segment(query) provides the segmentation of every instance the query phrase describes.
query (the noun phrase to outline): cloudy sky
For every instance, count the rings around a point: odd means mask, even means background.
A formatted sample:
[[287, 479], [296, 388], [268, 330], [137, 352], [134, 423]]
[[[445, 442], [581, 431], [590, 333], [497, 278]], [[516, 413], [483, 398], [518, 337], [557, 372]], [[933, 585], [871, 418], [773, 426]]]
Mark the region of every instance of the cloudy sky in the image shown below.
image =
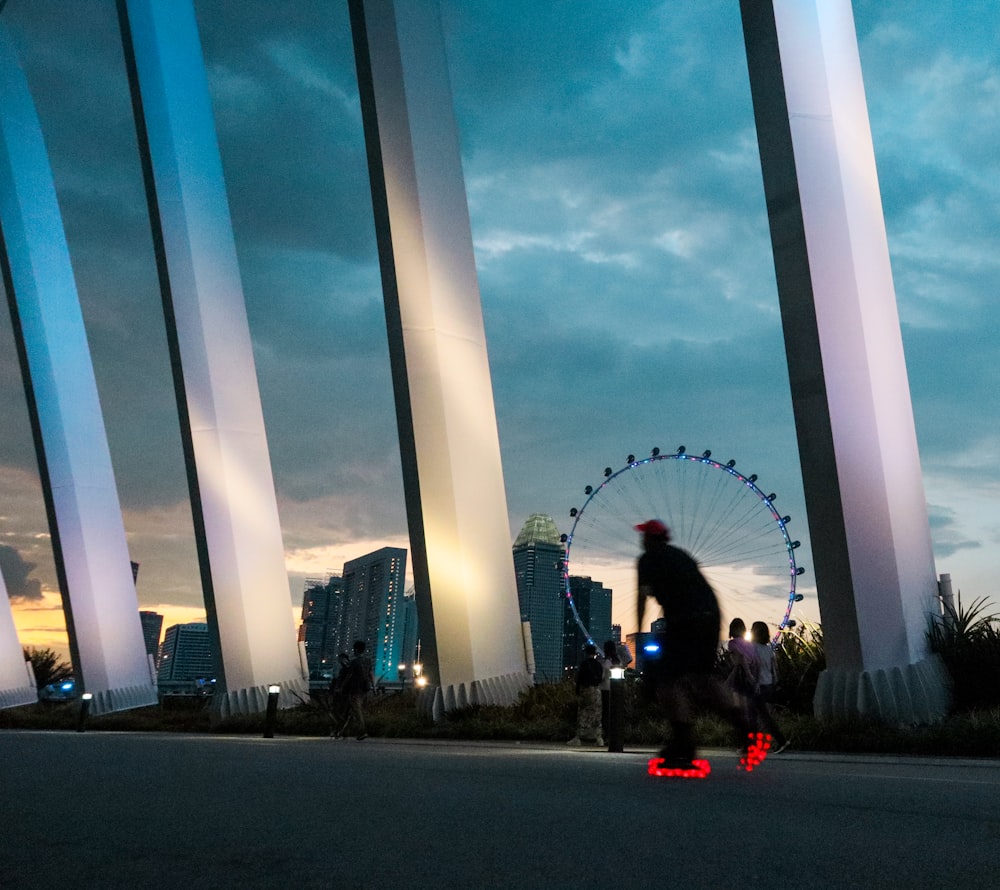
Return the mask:
[[[564, 532], [585, 488], [632, 453], [707, 449], [759, 478], [792, 518], [808, 590], [811, 558], [737, 0], [635, 0], [617, 5], [598, 0], [442, 0], [442, 9], [493, 374], [513, 540], [529, 513], [548, 513]], [[366, 163], [346, 5], [315, 0], [200, 0], [196, 2], [241, 266], [285, 540], [292, 607], [301, 602], [302, 578], [340, 570], [344, 561], [381, 545], [408, 546]], [[1000, 533], [997, 386], [1000, 88], [1000, 7], [969, 0], [956, 13], [948, 4], [861, 0], [854, 4], [938, 569], [951, 574], [964, 599], [995, 598], [995, 554]], [[9, 0], [0, 17], [18, 48], [45, 132], [90, 339], [142, 607], [164, 611], [168, 624], [203, 615], [158, 289], [114, 5], [110, 0]], [[65, 648], [62, 616], [9, 318], [0, 321], [0, 561], [23, 642]], [[800, 616], [822, 619], [811, 596]]]

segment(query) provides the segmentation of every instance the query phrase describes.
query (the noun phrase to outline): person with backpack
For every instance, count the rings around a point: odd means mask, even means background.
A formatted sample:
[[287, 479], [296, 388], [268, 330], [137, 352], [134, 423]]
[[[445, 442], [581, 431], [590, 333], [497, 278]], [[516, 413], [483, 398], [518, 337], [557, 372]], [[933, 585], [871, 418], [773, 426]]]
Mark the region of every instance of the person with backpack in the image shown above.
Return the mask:
[[580, 746], [586, 742], [601, 747], [604, 743], [601, 726], [601, 700], [600, 689], [604, 674], [604, 667], [602, 661], [598, 659], [598, 649], [592, 644], [588, 644], [584, 650], [584, 657], [579, 666], [576, 673], [577, 715], [577, 731], [575, 736], [566, 743], [571, 746]]
[[347, 665], [343, 668], [338, 676], [340, 693], [346, 696], [349, 704], [346, 716], [342, 724], [332, 737], [336, 739], [345, 738], [349, 724], [355, 721], [357, 731], [356, 740], [364, 740], [367, 736], [364, 707], [368, 693], [374, 688], [374, 681], [372, 665], [366, 653], [366, 642], [359, 640], [353, 644], [353, 655]]
[[728, 667], [727, 684], [732, 691], [736, 704], [742, 708], [747, 722], [758, 728], [756, 701], [758, 694], [760, 665], [754, 644], [746, 638], [746, 623], [738, 616], [729, 623], [729, 638], [726, 646]]
[[337, 657], [338, 667], [337, 674], [330, 680], [328, 695], [328, 713], [330, 724], [329, 734], [332, 739], [338, 737], [338, 729], [348, 715], [350, 702], [344, 688], [349, 672], [350, 656], [345, 652], [340, 652]]
[[758, 682], [756, 704], [760, 728], [772, 735], [775, 742], [770, 754], [779, 754], [787, 748], [789, 741], [771, 712], [770, 705], [773, 700], [778, 677], [775, 653], [770, 637], [770, 628], [765, 622], [757, 621], [751, 625], [751, 633], [758, 664]]

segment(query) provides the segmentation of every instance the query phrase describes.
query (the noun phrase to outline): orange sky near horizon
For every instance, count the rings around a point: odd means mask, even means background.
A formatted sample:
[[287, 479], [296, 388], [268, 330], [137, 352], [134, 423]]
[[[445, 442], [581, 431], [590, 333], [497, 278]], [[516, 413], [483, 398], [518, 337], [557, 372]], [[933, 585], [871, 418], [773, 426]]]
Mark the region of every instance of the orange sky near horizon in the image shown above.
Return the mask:
[[[41, 600], [12, 600], [11, 605], [15, 625], [22, 647], [51, 648], [67, 661], [71, 660], [61, 597], [57, 592], [44, 591]], [[160, 641], [166, 631], [172, 625], [206, 621], [205, 608], [177, 606], [166, 604], [143, 605], [142, 611], [154, 611], [164, 616]], [[301, 607], [292, 606], [291, 612], [296, 632], [300, 623]]]
[[[61, 597], [58, 592], [44, 591], [40, 600], [12, 600], [11, 605], [15, 625], [22, 647], [51, 648], [69, 661], [69, 648]], [[175, 624], [206, 621], [204, 608], [164, 605], [143, 606], [143, 611], [154, 611], [164, 616], [163, 631]]]

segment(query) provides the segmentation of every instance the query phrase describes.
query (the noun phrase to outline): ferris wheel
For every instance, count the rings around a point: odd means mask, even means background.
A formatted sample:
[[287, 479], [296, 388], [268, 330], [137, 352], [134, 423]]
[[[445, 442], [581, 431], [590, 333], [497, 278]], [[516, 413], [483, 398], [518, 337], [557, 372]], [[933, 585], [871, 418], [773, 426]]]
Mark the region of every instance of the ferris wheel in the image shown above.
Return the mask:
[[791, 617], [793, 605], [804, 597], [796, 591], [796, 580], [805, 570], [796, 565], [795, 552], [800, 543], [789, 535], [790, 516], [781, 514], [775, 506], [776, 495], [758, 486], [756, 475], [745, 476], [735, 468], [735, 460], [720, 463], [707, 451], [695, 456], [681, 446], [672, 454], [662, 454], [657, 447], [645, 459], [628, 455], [625, 466], [616, 471], [608, 467], [599, 486], [586, 486], [583, 506], [571, 510], [572, 530], [561, 538], [566, 547], [563, 568], [564, 591], [576, 621], [588, 640], [593, 642], [572, 598], [570, 577], [589, 576], [634, 603], [636, 587], [635, 570], [639, 541], [634, 526], [653, 517], [663, 520], [671, 531], [672, 543], [693, 555], [718, 596], [724, 628], [734, 616], [743, 617], [748, 626], [757, 619], [777, 627], [773, 640], [797, 623]]

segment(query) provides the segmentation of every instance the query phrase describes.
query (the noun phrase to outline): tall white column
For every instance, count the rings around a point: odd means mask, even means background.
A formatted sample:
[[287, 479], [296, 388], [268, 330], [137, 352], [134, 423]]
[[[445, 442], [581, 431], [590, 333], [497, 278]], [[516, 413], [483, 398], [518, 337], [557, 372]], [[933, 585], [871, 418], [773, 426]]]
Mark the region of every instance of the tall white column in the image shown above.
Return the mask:
[[119, 0], [119, 14], [134, 106], [175, 381], [209, 629], [218, 662], [218, 689], [213, 706], [222, 714], [260, 712], [266, 708], [269, 683], [282, 685], [281, 705], [293, 705], [307, 689], [297, 645], [276, 500], [246, 312], [220, 158], [194, 10], [190, 0]]
[[850, 0], [742, 0], [741, 6], [810, 529], [828, 667], [820, 681], [814, 708], [821, 715], [873, 712], [904, 721], [940, 717], [946, 706], [945, 678], [937, 661], [927, 658], [927, 617], [935, 611], [936, 582], [928, 519], [856, 35]]
[[423, 658], [429, 678], [439, 686], [445, 710], [474, 701], [510, 703], [530, 682], [525, 663], [495, 411], [465, 189], [439, 10], [435, 2], [351, 0], [350, 7], [381, 267]]
[[37, 701], [37, 692], [18, 637], [3, 576], [0, 573], [0, 709], [33, 703]]
[[[63, 226], [39, 121], [24, 77], [4, 28], [0, 27], [0, 258], [19, 354], [78, 690], [93, 694], [92, 714], [156, 704], [156, 691], [147, 660], [127, 544], [93, 369]], [[15, 637], [0, 638], [4, 659], [13, 644], [23, 669], [23, 658]]]

